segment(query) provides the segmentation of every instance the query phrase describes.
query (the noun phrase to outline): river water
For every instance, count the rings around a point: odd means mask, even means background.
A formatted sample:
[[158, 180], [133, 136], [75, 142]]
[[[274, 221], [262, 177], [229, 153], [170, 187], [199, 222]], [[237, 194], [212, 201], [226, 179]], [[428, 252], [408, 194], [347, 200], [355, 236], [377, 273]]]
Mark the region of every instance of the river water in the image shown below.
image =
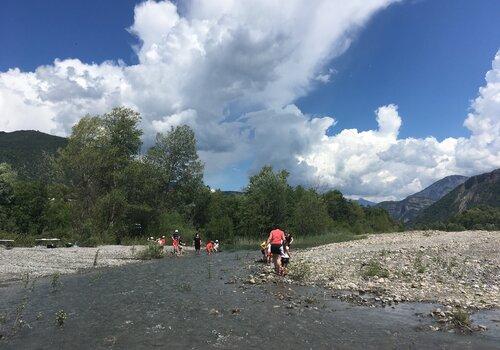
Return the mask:
[[[473, 318], [488, 327], [487, 331], [470, 335], [427, 330], [434, 321], [426, 315], [437, 305], [418, 303], [403, 303], [392, 308], [358, 306], [332, 298], [331, 293], [324, 289], [279, 283], [252, 285], [244, 283], [259, 253], [236, 252], [232, 253], [220, 253], [209, 257], [192, 255], [138, 263], [119, 267], [98, 269], [78, 274], [62, 276], [58, 279], [43, 278], [27, 283], [18, 282], [0, 287], [0, 331], [3, 337], [0, 341], [0, 349], [204, 349], [209, 348], [232, 349], [238, 348], [297, 349], [500, 349], [500, 310], [480, 311]], [[61, 328], [56, 323], [56, 313], [62, 309], [68, 315]]]

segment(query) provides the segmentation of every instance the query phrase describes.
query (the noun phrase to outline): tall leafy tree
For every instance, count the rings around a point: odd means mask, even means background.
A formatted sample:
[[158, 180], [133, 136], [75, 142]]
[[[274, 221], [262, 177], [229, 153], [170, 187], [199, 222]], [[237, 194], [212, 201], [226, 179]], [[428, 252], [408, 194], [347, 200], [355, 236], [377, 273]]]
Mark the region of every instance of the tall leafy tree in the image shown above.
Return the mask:
[[0, 230], [11, 231], [15, 229], [15, 220], [11, 214], [11, 207], [14, 197], [14, 186], [17, 179], [17, 174], [8, 163], [0, 163]]
[[313, 189], [305, 190], [299, 188], [300, 192], [300, 195], [295, 197], [296, 199], [295, 207], [291, 218], [289, 227], [291, 228], [294, 233], [300, 236], [309, 235], [315, 235], [327, 233], [332, 228], [333, 222], [331, 218], [329, 217], [327, 207], [323, 200]]
[[75, 223], [76, 227], [83, 229], [83, 221], [89, 227], [88, 217], [96, 229], [114, 234], [123, 230], [123, 226], [116, 221], [122, 217], [127, 200], [124, 194], [124, 188], [127, 184], [126, 169], [131, 165], [138, 154], [141, 143], [141, 131], [137, 128], [141, 118], [138, 113], [128, 108], [119, 107], [101, 116], [87, 116], [83, 118], [74, 126], [67, 145], [60, 153], [57, 164], [65, 182], [72, 190], [74, 203]]
[[20, 181], [15, 183], [14, 190], [14, 197], [11, 206], [10, 214], [15, 218], [17, 228], [19, 233], [28, 234], [33, 234], [37, 235], [42, 233], [45, 227], [45, 212], [48, 206], [47, 189], [45, 185], [40, 182], [34, 181]]
[[278, 172], [274, 172], [272, 166], [264, 166], [259, 173], [251, 177], [245, 192], [246, 195], [244, 204], [243, 215], [243, 227], [247, 235], [258, 236], [266, 233], [270, 230], [276, 227], [284, 227], [286, 223], [289, 210], [288, 200], [291, 189], [287, 181], [289, 174], [285, 169]]
[[197, 192], [203, 185], [203, 165], [198, 156], [196, 148], [196, 141], [194, 132], [188, 125], [180, 125], [182, 126], [172, 127], [170, 131], [164, 134], [159, 132], [156, 137], [156, 144], [147, 152], [146, 161], [152, 168], [158, 178], [159, 189], [158, 194], [165, 200], [164, 204], [168, 207], [177, 207], [183, 205], [183, 211], [190, 213], [194, 211], [194, 200]]

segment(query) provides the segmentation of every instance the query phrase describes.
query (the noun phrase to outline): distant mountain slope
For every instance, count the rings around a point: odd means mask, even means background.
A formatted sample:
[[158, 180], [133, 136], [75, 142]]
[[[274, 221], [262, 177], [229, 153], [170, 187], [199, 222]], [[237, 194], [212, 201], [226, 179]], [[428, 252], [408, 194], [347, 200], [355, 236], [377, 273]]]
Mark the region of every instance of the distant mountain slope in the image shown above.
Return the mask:
[[38, 178], [38, 174], [43, 160], [43, 153], [55, 154], [59, 148], [64, 147], [68, 141], [65, 138], [51, 135], [36, 131], [26, 131], [5, 132], [0, 132], [0, 163], [5, 162], [11, 164], [16, 171], [23, 177], [33, 179]]
[[377, 206], [386, 209], [393, 219], [400, 220], [405, 223], [408, 222], [416, 217], [420, 211], [429, 206], [440, 199], [459, 185], [463, 183], [467, 180], [467, 177], [459, 175], [450, 175], [434, 183], [423, 190], [407, 197], [400, 201], [387, 201], [377, 204]]
[[452, 217], [469, 209], [481, 206], [487, 206], [495, 208], [500, 207], [500, 168], [489, 173], [473, 176], [450, 192], [438, 201], [422, 211], [410, 224], [424, 224], [445, 221]]
[[244, 194], [243, 192], [239, 191], [221, 191], [224, 195], [231, 196], [239, 196]]
[[354, 201], [358, 203], [358, 204], [362, 206], [369, 207], [377, 205], [377, 203], [367, 200], [363, 198], [360, 198]]

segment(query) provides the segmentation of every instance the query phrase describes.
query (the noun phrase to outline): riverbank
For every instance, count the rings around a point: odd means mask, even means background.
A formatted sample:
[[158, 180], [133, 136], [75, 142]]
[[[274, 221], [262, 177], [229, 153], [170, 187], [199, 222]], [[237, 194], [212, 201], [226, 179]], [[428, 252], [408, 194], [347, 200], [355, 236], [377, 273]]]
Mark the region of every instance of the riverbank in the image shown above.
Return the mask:
[[[324, 245], [308, 249], [293, 251], [291, 268], [300, 283], [325, 287], [334, 291], [340, 298], [359, 303], [372, 302], [374, 298], [379, 304], [390, 305], [404, 301], [421, 301], [436, 302], [447, 306], [457, 306], [473, 309], [500, 308], [500, 231], [489, 231], [440, 232], [436, 231], [410, 231], [405, 232], [370, 235], [364, 239]], [[68, 274], [97, 267], [119, 266], [139, 261], [138, 256], [144, 246], [101, 246], [96, 248], [84, 248], [80, 247], [49, 249], [43, 247], [0, 249], [0, 282], [21, 280], [27, 276], [33, 278], [58, 274]], [[171, 254], [171, 247], [166, 247], [167, 256]]]
[[[147, 248], [143, 245], [130, 246], [112, 245], [106, 245], [93, 248], [83, 247], [59, 248], [50, 249], [43, 247], [19, 248], [5, 249], [0, 247], [0, 282], [4, 282], [20, 280], [26, 277], [33, 278], [41, 277], [56, 274], [66, 274], [75, 273], [84, 270], [99, 267], [104, 267], [119, 266], [140, 261], [139, 256], [141, 251]], [[172, 247], [165, 247], [165, 254], [172, 254]], [[192, 250], [192, 247], [185, 247], [185, 250]]]
[[292, 259], [300, 271], [300, 281], [312, 285], [320, 285], [339, 292], [343, 297], [363, 300], [362, 295], [369, 293], [376, 295], [377, 301], [389, 305], [403, 301], [429, 301], [451, 306], [458, 306], [471, 309], [500, 308], [500, 231], [475, 231], [453, 232], [427, 231], [409, 231], [407, 232], [371, 235], [362, 240], [331, 244], [295, 252]]

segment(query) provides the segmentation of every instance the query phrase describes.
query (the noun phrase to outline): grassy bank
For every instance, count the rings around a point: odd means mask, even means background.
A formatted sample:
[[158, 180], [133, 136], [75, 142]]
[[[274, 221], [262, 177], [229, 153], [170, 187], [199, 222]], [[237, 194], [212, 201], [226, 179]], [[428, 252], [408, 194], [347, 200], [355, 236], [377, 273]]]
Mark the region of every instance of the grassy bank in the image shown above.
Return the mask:
[[[333, 243], [362, 239], [366, 237], [366, 235], [357, 235], [347, 232], [338, 232], [319, 235], [294, 237], [293, 248], [306, 248]], [[253, 238], [239, 237], [232, 243], [221, 242], [222, 244], [222, 249], [227, 251], [248, 250], [258, 250], [261, 242], [265, 239], [257, 239]], [[12, 234], [0, 232], [0, 239], [15, 239], [14, 247], [31, 247], [35, 246], [35, 239], [40, 237], [30, 235]], [[147, 237], [124, 237], [121, 241], [121, 245], [147, 245]], [[105, 244], [115, 244], [115, 242], [96, 242], [90, 246], [95, 246]], [[74, 242], [79, 240], [61, 239], [61, 246], [63, 246], [65, 242]], [[186, 242], [189, 246], [192, 242], [188, 240]], [[53, 237], [49, 235], [43, 237]]]
[[[295, 248], [308, 248], [333, 243], [342, 242], [362, 239], [367, 237], [364, 235], [356, 235], [346, 232], [338, 232], [334, 233], [330, 233], [321, 235], [294, 237], [293, 246]], [[223, 249], [231, 251], [244, 250], [258, 250], [263, 239], [237, 238], [233, 244], [223, 244]]]

